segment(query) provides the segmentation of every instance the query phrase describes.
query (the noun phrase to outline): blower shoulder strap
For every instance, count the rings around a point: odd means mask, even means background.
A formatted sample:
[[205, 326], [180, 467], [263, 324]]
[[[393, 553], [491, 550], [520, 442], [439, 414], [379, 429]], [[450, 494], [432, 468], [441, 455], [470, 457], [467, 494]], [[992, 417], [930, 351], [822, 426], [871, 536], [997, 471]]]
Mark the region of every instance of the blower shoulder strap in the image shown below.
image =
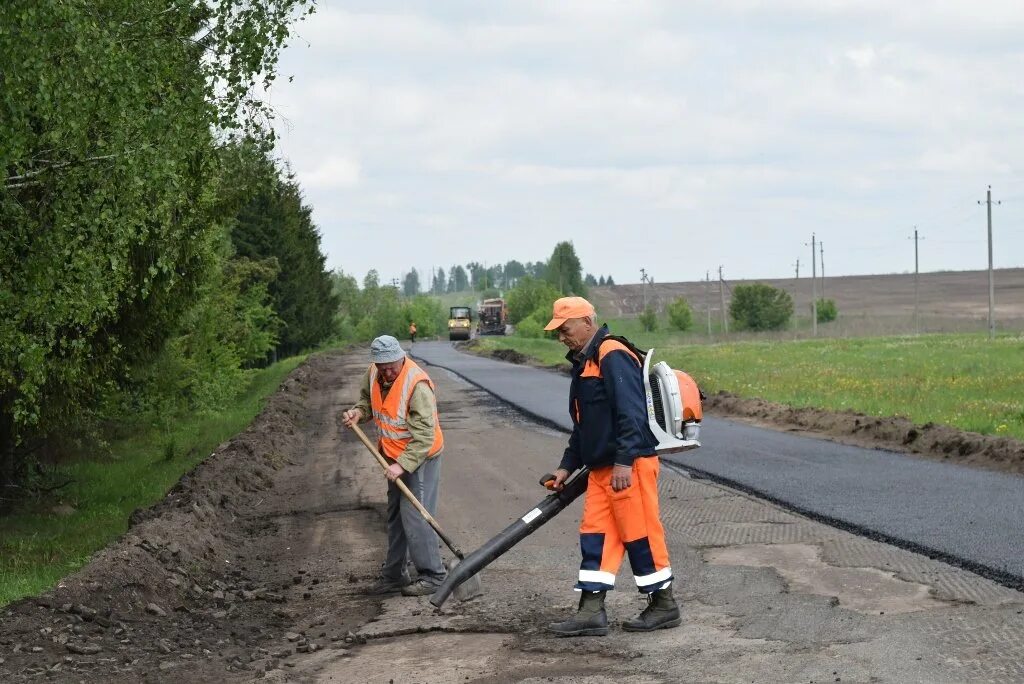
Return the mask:
[[633, 344], [633, 343], [623, 336], [610, 334], [601, 340], [600, 345], [607, 341], [612, 340], [619, 342], [636, 355], [642, 365], [646, 355], [646, 351], [640, 349]]

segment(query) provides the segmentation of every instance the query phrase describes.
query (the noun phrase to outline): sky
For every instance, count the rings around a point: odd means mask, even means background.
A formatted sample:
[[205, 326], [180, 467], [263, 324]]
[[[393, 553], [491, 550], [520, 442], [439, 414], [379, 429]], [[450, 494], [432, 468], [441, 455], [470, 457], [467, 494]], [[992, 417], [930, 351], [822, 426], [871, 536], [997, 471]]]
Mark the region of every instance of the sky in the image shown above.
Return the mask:
[[1024, 266], [1024, 1], [910, 0], [689, 0], [359, 1], [319, 0], [317, 12], [297, 26], [268, 99], [277, 113], [280, 154], [294, 170], [319, 229], [328, 267], [361, 277], [373, 267], [385, 282], [417, 267], [424, 281], [432, 268], [463, 264], [547, 260], [558, 241], [571, 240], [586, 272], [612, 276], [617, 283], [639, 282], [642, 268], [657, 282], [699, 280], [721, 268], [726, 279], [775, 278], [810, 275], [812, 233], [822, 242], [826, 276], [914, 271], [913, 228], [918, 227], [921, 271], [984, 269], [987, 260], [985, 191], [992, 187], [995, 268]]

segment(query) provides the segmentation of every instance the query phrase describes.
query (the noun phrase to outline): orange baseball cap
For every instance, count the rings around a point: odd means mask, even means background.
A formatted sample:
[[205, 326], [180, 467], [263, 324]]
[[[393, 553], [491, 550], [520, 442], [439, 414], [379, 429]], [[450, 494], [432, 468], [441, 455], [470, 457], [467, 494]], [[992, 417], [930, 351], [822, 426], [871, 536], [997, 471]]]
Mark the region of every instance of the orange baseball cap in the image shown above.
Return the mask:
[[553, 305], [553, 319], [543, 328], [547, 331], [555, 330], [563, 324], [566, 320], [576, 318], [582, 318], [588, 316], [595, 316], [595, 310], [592, 304], [583, 297], [564, 297], [556, 300]]

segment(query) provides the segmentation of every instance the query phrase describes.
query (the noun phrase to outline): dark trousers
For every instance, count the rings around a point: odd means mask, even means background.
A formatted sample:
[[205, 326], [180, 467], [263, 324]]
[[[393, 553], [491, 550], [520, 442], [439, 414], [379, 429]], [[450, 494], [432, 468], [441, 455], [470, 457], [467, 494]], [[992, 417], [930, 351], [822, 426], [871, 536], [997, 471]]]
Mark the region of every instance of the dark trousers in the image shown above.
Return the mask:
[[[438, 536], [411, 502], [405, 497], [394, 483], [388, 481], [387, 512], [388, 550], [382, 573], [384, 577], [398, 580], [406, 575], [405, 568], [407, 558], [411, 559], [420, 577], [433, 584], [440, 584], [444, 579], [446, 572], [441, 559]], [[406, 473], [401, 479], [431, 515], [435, 515], [439, 490], [441, 457], [437, 456], [426, 461], [412, 473]]]

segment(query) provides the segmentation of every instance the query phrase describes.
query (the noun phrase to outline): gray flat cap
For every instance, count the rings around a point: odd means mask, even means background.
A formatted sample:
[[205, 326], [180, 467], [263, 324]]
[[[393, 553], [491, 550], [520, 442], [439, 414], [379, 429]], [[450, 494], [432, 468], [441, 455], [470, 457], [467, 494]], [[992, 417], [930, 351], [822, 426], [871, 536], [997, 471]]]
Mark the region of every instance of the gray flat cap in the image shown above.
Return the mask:
[[400, 360], [405, 357], [405, 352], [401, 347], [399, 342], [395, 337], [388, 335], [382, 335], [373, 340], [370, 347], [371, 356], [373, 363], [388, 363]]

